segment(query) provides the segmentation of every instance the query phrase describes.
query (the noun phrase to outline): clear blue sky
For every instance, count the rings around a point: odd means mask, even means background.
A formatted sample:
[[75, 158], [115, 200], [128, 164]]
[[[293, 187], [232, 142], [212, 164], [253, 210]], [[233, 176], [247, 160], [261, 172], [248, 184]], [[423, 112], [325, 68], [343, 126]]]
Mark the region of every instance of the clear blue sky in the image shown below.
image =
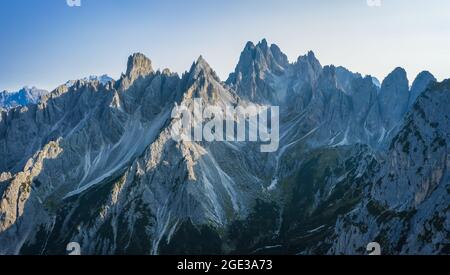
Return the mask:
[[5, 0], [0, 2], [0, 89], [14, 90], [25, 85], [33, 85], [51, 90], [68, 79], [75, 79], [94, 74], [108, 74], [116, 78], [125, 70], [126, 60], [129, 54], [139, 51], [151, 57], [155, 68], [167, 68], [180, 73], [188, 69], [193, 61], [202, 54], [223, 80], [233, 70], [242, 49], [247, 41], [258, 41], [264, 38], [279, 45], [291, 61], [312, 49], [323, 64], [343, 65], [351, 70], [373, 75], [382, 79], [397, 66], [402, 66], [407, 70], [411, 80], [422, 69], [430, 70], [438, 79], [450, 78], [450, 0], [381, 0], [381, 7], [369, 7], [366, 0], [175, 0], [82, 0], [82, 7], [68, 7], [65, 0]]

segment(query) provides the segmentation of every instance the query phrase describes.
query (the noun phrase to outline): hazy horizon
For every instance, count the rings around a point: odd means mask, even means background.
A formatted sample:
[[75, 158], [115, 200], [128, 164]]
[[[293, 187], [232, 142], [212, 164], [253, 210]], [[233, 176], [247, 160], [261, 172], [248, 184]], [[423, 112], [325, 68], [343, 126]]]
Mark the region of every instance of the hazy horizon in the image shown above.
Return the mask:
[[18, 0], [4, 3], [0, 12], [0, 36], [4, 42], [0, 46], [0, 90], [14, 91], [24, 86], [33, 86], [50, 90], [67, 81], [93, 75], [107, 74], [117, 79], [126, 68], [127, 57], [134, 52], [142, 52], [152, 60], [154, 69], [168, 68], [180, 74], [189, 69], [193, 62], [202, 54], [223, 81], [232, 72], [247, 41], [257, 42], [264, 38], [270, 43], [277, 44], [292, 62], [311, 49], [323, 65], [343, 66], [352, 71], [375, 76], [381, 81], [396, 67], [404, 67], [411, 83], [420, 71], [429, 70], [439, 81], [450, 77], [446, 71], [450, 60], [450, 2], [442, 0], [429, 1], [419, 0], [384, 0], [379, 7], [370, 7], [365, 0], [330, 1], [322, 0], [317, 1], [225, 0], [214, 1], [200, 0], [183, 1], [179, 0], [159, 1], [131, 0], [126, 2], [115, 0], [82, 0], [82, 7], [69, 7], [64, 0]]

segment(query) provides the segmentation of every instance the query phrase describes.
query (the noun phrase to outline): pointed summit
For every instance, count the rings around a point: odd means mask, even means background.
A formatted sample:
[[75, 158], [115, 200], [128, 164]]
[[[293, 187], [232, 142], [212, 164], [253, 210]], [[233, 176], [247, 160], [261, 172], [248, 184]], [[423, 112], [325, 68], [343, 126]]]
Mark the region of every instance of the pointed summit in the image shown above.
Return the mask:
[[294, 65], [294, 69], [296, 77], [303, 83], [315, 83], [318, 79], [322, 71], [322, 66], [312, 51], [309, 51], [307, 54], [299, 57]]
[[116, 82], [115, 86], [123, 90], [128, 89], [134, 82], [140, 78], [144, 77], [154, 72], [152, 66], [151, 60], [147, 58], [144, 54], [140, 53], [134, 53], [133, 55], [129, 56], [127, 64], [127, 68], [126, 73], [121, 76], [120, 80]]
[[318, 65], [321, 67], [320, 63], [316, 57], [313, 51], [308, 51], [307, 55], [299, 56], [296, 63], [308, 63], [314, 66], [314, 65]]
[[215, 80], [219, 82], [220, 82], [220, 79], [212, 68], [202, 55], [200, 55], [196, 62], [193, 63], [190, 69], [189, 73], [189, 77], [192, 81], [193, 80], [197, 79], [202, 75], [206, 77], [210, 76]]
[[184, 73], [181, 81], [183, 86], [180, 90], [185, 91], [183, 97], [186, 101], [185, 104], [190, 105], [192, 100], [196, 98], [201, 98], [205, 103], [212, 104], [218, 104], [218, 102], [232, 102], [233, 96], [228, 89], [224, 88], [223, 83], [203, 56], [201, 55], [192, 65], [189, 72]]
[[198, 66], [204, 67], [206, 68], [210, 68], [210, 66], [203, 56], [201, 55], [200, 55], [195, 63], [197, 67]]
[[358, 73], [354, 73], [342, 66], [338, 66], [337, 68], [336, 66], [336, 75], [337, 85], [340, 90], [347, 94], [351, 94], [352, 92], [352, 82], [356, 79], [362, 79], [362, 75]]
[[398, 81], [402, 81], [403, 83], [408, 82], [407, 73], [405, 69], [401, 67], [396, 67], [393, 71], [388, 74], [382, 82], [381, 85], [388, 85], [393, 82]]
[[270, 49], [269, 50], [269, 46], [268, 43], [266, 39], [262, 39], [255, 47], [255, 48], [260, 50], [261, 51], [265, 54], [268, 54]]
[[141, 76], [149, 75], [152, 71], [153, 72], [151, 60], [147, 58], [144, 54], [140, 53], [135, 53], [128, 58], [127, 69], [126, 76], [132, 80], [134, 80]]
[[337, 88], [337, 86], [336, 67], [333, 65], [328, 65], [324, 67], [317, 81], [319, 83], [317, 84], [319, 89], [326, 90], [332, 88]]
[[399, 121], [407, 111], [409, 98], [409, 85], [406, 72], [402, 67], [398, 67], [392, 71], [383, 81], [380, 89], [379, 96], [380, 109], [384, 118], [384, 121], [389, 130], [393, 127], [395, 123]]
[[[409, 88], [408, 83], [407, 75], [406, 70], [400, 67], [397, 67], [384, 79], [381, 85], [381, 89], [382, 89], [381, 93], [386, 93], [386, 96], [394, 96], [392, 95], [401, 91], [403, 93], [408, 93]], [[385, 92], [391, 92], [390, 94]]]
[[226, 83], [234, 88], [238, 95], [245, 98], [260, 102], [271, 102], [278, 97], [270, 85], [274, 83], [274, 79], [281, 76], [286, 72], [290, 65], [287, 57], [276, 44], [269, 45], [265, 38], [256, 45], [252, 42], [247, 42], [240, 56], [239, 61], [233, 73], [231, 73]]
[[388, 101], [397, 95], [401, 95], [408, 94], [409, 87], [406, 70], [400, 67], [397, 67], [384, 79], [381, 85], [381, 90], [380, 92], [381, 96], [385, 96]]
[[254, 49], [255, 48], [255, 44], [251, 41], [248, 41], [245, 46], [243, 52], [248, 51], [250, 51]]
[[315, 58], [315, 54], [311, 49], [309, 52], [308, 50], [307, 57], [310, 58], [314, 58], [315, 60], [316, 56]]
[[267, 73], [278, 75], [283, 73], [289, 65], [288, 57], [283, 53], [277, 45], [273, 44], [269, 47], [267, 40], [264, 39], [255, 45], [253, 42], [247, 42], [240, 56], [238, 64], [235, 69], [234, 73], [231, 73], [227, 81], [228, 84], [235, 84], [242, 79], [246, 79], [252, 76], [252, 74], [256, 74], [262, 76]]
[[422, 71], [422, 72], [418, 74], [416, 78], [413, 82], [411, 89], [410, 94], [409, 106], [412, 106], [420, 95], [420, 94], [426, 90], [430, 83], [438, 81], [436, 79], [430, 72], [426, 71]]
[[285, 68], [289, 66], [289, 62], [287, 57], [276, 44], [272, 44], [270, 47], [270, 50], [273, 57], [277, 63], [278, 64], [282, 67]]

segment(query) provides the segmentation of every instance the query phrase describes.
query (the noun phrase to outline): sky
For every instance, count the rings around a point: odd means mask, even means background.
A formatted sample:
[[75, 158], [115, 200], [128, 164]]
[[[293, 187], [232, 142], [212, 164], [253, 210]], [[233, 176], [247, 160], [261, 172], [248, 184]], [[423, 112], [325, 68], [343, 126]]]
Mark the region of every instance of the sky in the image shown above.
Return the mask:
[[152, 60], [155, 69], [169, 68], [180, 74], [189, 69], [193, 61], [202, 55], [223, 80], [232, 72], [247, 41], [257, 42], [265, 38], [271, 43], [277, 44], [292, 62], [312, 49], [323, 65], [332, 64], [345, 67], [355, 72], [373, 75], [381, 80], [396, 67], [400, 66], [406, 69], [411, 82], [421, 70], [430, 70], [439, 81], [450, 77], [450, 0], [382, 0], [379, 6], [368, 5], [381, 0], [155, 0], [81, 0], [81, 7], [69, 7], [65, 0], [3, 0], [0, 4], [0, 90], [14, 91], [26, 85], [52, 90], [68, 80], [104, 74], [117, 78], [126, 70], [126, 62], [129, 55], [135, 52], [142, 52]]

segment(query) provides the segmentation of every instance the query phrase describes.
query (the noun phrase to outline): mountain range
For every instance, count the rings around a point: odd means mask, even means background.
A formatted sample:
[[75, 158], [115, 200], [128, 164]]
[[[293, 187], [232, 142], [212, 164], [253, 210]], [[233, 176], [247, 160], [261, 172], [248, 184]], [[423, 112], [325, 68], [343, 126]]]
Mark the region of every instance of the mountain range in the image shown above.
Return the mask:
[[[17, 107], [23, 107], [31, 104], [35, 104], [39, 103], [43, 96], [49, 93], [47, 90], [41, 89], [34, 87], [30, 87], [26, 86], [18, 91], [12, 92], [5, 91], [0, 92], [0, 108], [6, 110]], [[82, 81], [87, 82], [94, 81], [98, 81], [102, 84], [106, 84], [108, 82], [114, 80], [106, 74], [99, 76], [92, 75], [79, 80], [70, 80], [65, 83], [66, 86], [70, 88], [77, 81]]]
[[[42, 96], [38, 104], [0, 111], [0, 254], [65, 254], [68, 242], [79, 242], [83, 254], [367, 254], [366, 247], [371, 242], [379, 242], [383, 254], [450, 254], [450, 180], [449, 176], [450, 108], [450, 79], [438, 83], [431, 73], [424, 71], [410, 84], [404, 69], [396, 67], [381, 83], [373, 77], [352, 72], [343, 67], [321, 64], [312, 51], [291, 63], [279, 47], [264, 40], [257, 44], [247, 42], [234, 71], [225, 82], [220, 79], [202, 56], [181, 76], [168, 70], [155, 71], [149, 58], [138, 52], [129, 57], [125, 73], [117, 80], [84, 79], [72, 82]], [[275, 105], [280, 107], [280, 149], [273, 153], [261, 153], [257, 142], [176, 142], [171, 137], [170, 130], [175, 121], [170, 115], [174, 104], [188, 104], [197, 97], [210, 104], [236, 106], [242, 104]]]

